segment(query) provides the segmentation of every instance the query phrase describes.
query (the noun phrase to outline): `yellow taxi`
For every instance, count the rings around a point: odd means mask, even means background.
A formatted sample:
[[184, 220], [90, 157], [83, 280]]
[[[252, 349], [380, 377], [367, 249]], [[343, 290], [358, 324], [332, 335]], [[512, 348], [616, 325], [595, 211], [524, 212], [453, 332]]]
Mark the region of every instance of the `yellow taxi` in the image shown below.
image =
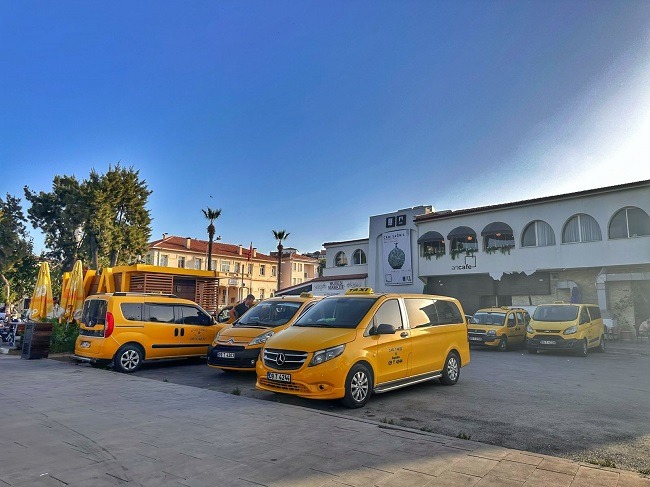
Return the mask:
[[95, 366], [105, 366], [112, 363], [115, 370], [126, 373], [134, 372], [140, 368], [143, 361], [148, 360], [205, 356], [209, 346], [220, 328], [209, 314], [195, 302], [170, 295], [121, 292], [91, 295], [84, 302], [74, 354], [70, 357], [77, 361], [90, 363]]
[[571, 351], [580, 356], [586, 356], [591, 348], [601, 352], [605, 352], [605, 330], [599, 306], [592, 304], [574, 304], [558, 302], [551, 304], [544, 304], [537, 307], [527, 328], [527, 346], [529, 353], [535, 354], [539, 351], [551, 350], [558, 351]]
[[257, 389], [316, 399], [342, 399], [343, 404], [349, 407], [363, 407], [373, 393], [381, 393], [428, 380], [439, 379], [444, 385], [453, 385], [458, 381], [461, 367], [469, 363], [470, 357], [466, 323], [461, 305], [457, 300], [449, 297], [415, 294], [377, 294], [370, 288], [349, 289], [346, 294], [327, 297], [317, 302], [290, 327], [267, 340], [257, 365]]
[[495, 348], [500, 351], [506, 351], [509, 347], [516, 346], [525, 346], [526, 340], [526, 328], [531, 319], [526, 309], [518, 308], [503, 307], [497, 308], [493, 307], [480, 309], [474, 314], [471, 322], [468, 327], [470, 345], [477, 345], [491, 348]]
[[314, 303], [323, 298], [314, 296], [310, 293], [303, 293], [298, 296], [285, 296], [267, 299], [250, 309], [230, 326], [220, 331], [215, 338], [208, 351], [208, 365], [226, 371], [236, 370], [249, 371], [254, 371], [260, 350], [265, 342], [271, 337], [290, 326], [303, 312], [311, 307]]

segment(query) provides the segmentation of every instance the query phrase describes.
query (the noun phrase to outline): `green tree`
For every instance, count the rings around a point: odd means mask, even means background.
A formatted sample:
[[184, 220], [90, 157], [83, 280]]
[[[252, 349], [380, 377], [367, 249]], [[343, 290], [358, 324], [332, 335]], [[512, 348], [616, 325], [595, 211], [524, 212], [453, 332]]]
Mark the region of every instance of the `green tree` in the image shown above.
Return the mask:
[[278, 251], [278, 261], [277, 284], [277, 291], [280, 291], [281, 287], [281, 275], [282, 255], [283, 247], [282, 242], [287, 239], [290, 234], [286, 230], [282, 230], [276, 231], [277, 230], [272, 230], [274, 237], [278, 243], [277, 247]]
[[209, 238], [208, 255], [207, 270], [212, 270], [212, 246], [214, 238], [215, 232], [214, 220], [219, 219], [222, 209], [215, 209], [208, 208], [206, 209], [201, 209], [204, 215], [210, 222], [207, 228]]

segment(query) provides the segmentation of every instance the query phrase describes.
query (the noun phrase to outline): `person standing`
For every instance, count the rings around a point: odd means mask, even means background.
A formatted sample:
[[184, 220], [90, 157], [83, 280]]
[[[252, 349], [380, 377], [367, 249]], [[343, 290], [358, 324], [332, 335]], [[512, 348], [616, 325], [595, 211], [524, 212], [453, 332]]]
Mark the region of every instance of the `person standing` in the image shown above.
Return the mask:
[[242, 302], [235, 306], [231, 309], [230, 314], [231, 321], [235, 321], [245, 313], [249, 309], [254, 305], [255, 295], [249, 294]]

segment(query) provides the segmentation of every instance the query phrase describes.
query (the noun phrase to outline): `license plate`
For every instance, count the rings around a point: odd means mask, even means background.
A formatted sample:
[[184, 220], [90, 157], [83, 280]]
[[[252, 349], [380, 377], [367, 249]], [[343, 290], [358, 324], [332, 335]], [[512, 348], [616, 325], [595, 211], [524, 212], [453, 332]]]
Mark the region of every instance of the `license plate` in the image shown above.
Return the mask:
[[91, 344], [89, 341], [82, 341], [80, 345], [81, 348], [90, 348]]
[[469, 337], [469, 340], [472, 341], [481, 341], [481, 338], [479, 337]]
[[217, 352], [217, 357], [221, 358], [234, 359], [235, 357], [235, 353], [233, 352]]
[[267, 379], [269, 380], [281, 382], [291, 382], [291, 375], [289, 374], [278, 373], [268, 372], [267, 375]]
[[540, 344], [545, 345], [556, 345], [556, 341], [552, 340], [542, 340], [541, 339]]

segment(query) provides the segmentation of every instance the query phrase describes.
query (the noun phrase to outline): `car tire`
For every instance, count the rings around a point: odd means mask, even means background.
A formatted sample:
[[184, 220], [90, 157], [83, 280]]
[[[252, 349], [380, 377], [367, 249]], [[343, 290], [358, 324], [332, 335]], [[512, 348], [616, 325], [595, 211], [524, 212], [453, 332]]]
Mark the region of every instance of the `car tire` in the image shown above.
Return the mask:
[[508, 344], [507, 343], [507, 336], [502, 336], [499, 343], [497, 347], [498, 351], [503, 352], [507, 351]]
[[600, 342], [596, 351], [600, 353], [604, 353], [606, 351], [605, 336], [603, 335], [601, 335], [600, 340]]
[[578, 356], [582, 357], [586, 357], [588, 353], [588, 344], [587, 339], [584, 339], [581, 344], [581, 346], [577, 353]]
[[345, 384], [345, 395], [341, 401], [346, 407], [353, 408], [359, 408], [365, 405], [371, 396], [373, 384], [373, 378], [368, 366], [359, 362], [351, 368], [347, 376]]
[[442, 372], [441, 383], [445, 385], [453, 385], [457, 383], [459, 379], [461, 366], [459, 357], [456, 352], [450, 352], [446, 359]]
[[132, 373], [138, 370], [141, 366], [144, 359], [144, 352], [140, 346], [134, 345], [125, 345], [118, 350], [119, 351], [115, 354], [113, 362], [115, 370], [124, 373]]

